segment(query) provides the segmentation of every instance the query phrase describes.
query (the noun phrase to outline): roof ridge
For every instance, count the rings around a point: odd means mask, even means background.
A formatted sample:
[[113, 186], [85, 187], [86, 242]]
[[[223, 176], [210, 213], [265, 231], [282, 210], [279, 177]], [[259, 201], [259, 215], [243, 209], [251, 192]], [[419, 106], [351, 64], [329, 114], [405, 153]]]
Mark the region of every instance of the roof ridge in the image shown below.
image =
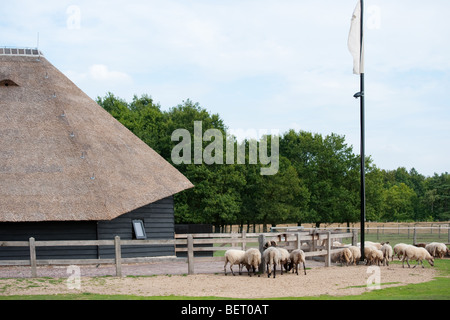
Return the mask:
[[9, 47], [5, 46], [7, 47], [0, 47], [0, 55], [19, 56], [44, 56], [42, 52], [37, 48], [23, 47]]

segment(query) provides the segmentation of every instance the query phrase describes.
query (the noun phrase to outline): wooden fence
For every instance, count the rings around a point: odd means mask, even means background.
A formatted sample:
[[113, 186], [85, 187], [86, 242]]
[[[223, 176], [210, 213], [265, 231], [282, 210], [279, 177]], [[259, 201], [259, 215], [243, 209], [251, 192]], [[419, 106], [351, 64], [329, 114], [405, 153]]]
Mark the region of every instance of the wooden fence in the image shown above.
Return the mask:
[[[29, 247], [30, 255], [30, 260], [6, 260], [0, 261], [0, 266], [31, 266], [31, 277], [37, 277], [37, 265], [66, 265], [111, 264], [115, 265], [117, 277], [122, 277], [122, 263], [136, 263], [162, 261], [186, 261], [188, 274], [195, 274], [195, 262], [214, 261], [224, 261], [223, 257], [194, 257], [194, 252], [205, 251], [224, 251], [230, 249], [240, 249], [244, 250], [250, 247], [258, 247], [262, 253], [265, 241], [276, 240], [279, 246], [291, 250], [299, 248], [303, 249], [307, 258], [321, 256], [325, 257], [325, 266], [330, 266], [330, 260], [331, 254], [337, 251], [332, 245], [333, 241], [340, 241], [344, 238], [351, 238], [352, 243], [356, 244], [358, 237], [357, 232], [347, 233], [334, 233], [330, 231], [322, 232], [312, 231], [308, 232], [282, 233], [238, 233], [219, 234], [215, 233], [203, 234], [175, 235], [175, 239], [153, 240], [123, 240], [116, 236], [114, 240], [54, 241], [36, 241], [33, 237], [26, 241], [0, 241], [0, 247]], [[72, 259], [68, 260], [58, 259], [51, 260], [37, 259], [36, 250], [40, 247], [75, 246], [115, 246], [115, 259]], [[163, 245], [175, 245], [175, 252], [187, 252], [187, 258], [161, 257], [122, 258], [121, 247], [130, 245], [144, 245], [148, 246]], [[265, 267], [264, 261], [260, 267], [260, 271], [264, 273]]]

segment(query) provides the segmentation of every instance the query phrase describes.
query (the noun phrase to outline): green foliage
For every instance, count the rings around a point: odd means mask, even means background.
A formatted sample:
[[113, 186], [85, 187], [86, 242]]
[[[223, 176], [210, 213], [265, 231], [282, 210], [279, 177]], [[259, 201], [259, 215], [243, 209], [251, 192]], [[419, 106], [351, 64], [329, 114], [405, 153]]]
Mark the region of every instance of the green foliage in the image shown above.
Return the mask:
[[[134, 96], [130, 104], [109, 92], [104, 98], [97, 97], [97, 103], [173, 165], [194, 184], [194, 188], [175, 195], [175, 223], [211, 223], [218, 227], [231, 224], [269, 224], [314, 222], [318, 227], [322, 223], [340, 222], [349, 224], [360, 220], [360, 157], [354, 154], [352, 147], [346, 144], [345, 137], [333, 133], [326, 136], [316, 133], [290, 130], [279, 137], [280, 156], [278, 173], [274, 175], [261, 175], [261, 170], [264, 166], [259, 160], [256, 164], [249, 161], [250, 145], [254, 142], [259, 155], [262, 140], [238, 142], [234, 137], [227, 136], [225, 124], [218, 114], [212, 114], [198, 104], [188, 100], [164, 112], [149, 95]], [[450, 177], [448, 173], [426, 177], [418, 173], [414, 168], [409, 171], [405, 168], [387, 171], [376, 167], [368, 156], [365, 160], [366, 166], [366, 219], [379, 221], [450, 220]], [[235, 152], [234, 164], [196, 164], [192, 163], [172, 164], [171, 153], [177, 143], [171, 140], [172, 133], [177, 129], [186, 129], [194, 142], [194, 121], [201, 121], [203, 135], [207, 129], [217, 129], [223, 136], [223, 150], [213, 150], [214, 156], [226, 160], [227, 137]], [[245, 147], [245, 164], [237, 161], [237, 150], [240, 145]], [[203, 150], [215, 141], [201, 140]], [[194, 154], [194, 143], [190, 154]]]

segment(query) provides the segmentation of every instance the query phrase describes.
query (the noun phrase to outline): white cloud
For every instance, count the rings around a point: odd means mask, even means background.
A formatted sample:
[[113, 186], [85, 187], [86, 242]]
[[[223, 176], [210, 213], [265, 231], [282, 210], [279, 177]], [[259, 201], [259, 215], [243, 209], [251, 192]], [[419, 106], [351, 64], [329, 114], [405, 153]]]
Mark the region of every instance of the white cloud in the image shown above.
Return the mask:
[[109, 70], [107, 66], [99, 64], [95, 64], [97, 65], [92, 65], [89, 69], [89, 76], [94, 80], [98, 81], [119, 82], [126, 82], [130, 83], [131, 81], [131, 77], [127, 74], [122, 72]]
[[94, 64], [88, 68], [88, 71], [84, 72], [80, 72], [72, 70], [65, 71], [65, 75], [69, 77], [73, 82], [82, 81], [94, 81], [110, 83], [115, 83], [122, 82], [120, 83], [130, 84], [132, 81], [132, 77], [129, 75], [123, 72], [111, 70], [105, 65], [99, 64]]

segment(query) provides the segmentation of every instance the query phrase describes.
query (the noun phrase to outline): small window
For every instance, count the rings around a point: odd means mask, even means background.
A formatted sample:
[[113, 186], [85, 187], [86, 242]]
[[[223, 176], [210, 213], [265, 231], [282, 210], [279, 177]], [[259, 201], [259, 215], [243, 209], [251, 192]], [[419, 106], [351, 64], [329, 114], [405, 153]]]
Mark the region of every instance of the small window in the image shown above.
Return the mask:
[[144, 224], [142, 220], [133, 220], [132, 223], [135, 236], [136, 239], [147, 239], [145, 231]]

